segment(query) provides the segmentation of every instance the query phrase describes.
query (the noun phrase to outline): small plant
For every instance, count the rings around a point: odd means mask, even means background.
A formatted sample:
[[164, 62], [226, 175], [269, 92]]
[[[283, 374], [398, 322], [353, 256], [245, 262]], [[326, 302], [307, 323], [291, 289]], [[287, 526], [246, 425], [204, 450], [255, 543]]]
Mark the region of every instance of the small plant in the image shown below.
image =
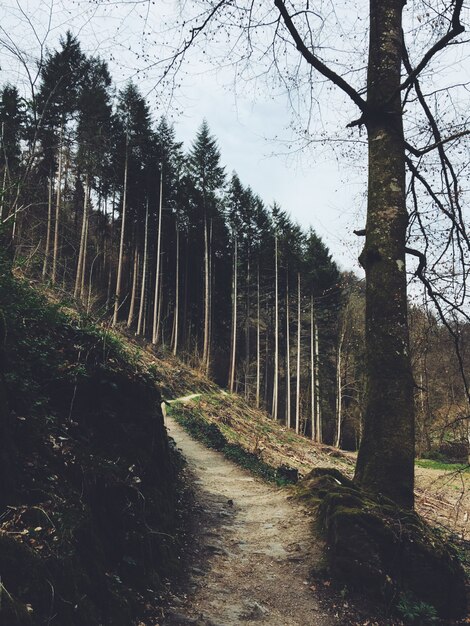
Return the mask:
[[431, 605], [423, 601], [420, 601], [410, 594], [402, 594], [396, 608], [400, 616], [403, 620], [405, 624], [415, 626], [426, 626], [438, 623], [438, 617], [435, 608]]

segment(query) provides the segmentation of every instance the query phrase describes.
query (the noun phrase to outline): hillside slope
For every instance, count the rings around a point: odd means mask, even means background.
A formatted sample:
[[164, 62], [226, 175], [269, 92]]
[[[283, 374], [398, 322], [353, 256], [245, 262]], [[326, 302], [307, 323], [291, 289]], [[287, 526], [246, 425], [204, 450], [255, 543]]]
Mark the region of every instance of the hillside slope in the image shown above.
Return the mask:
[[51, 303], [24, 280], [13, 278], [5, 262], [0, 269], [0, 295], [2, 327], [1, 417], [2, 437], [0, 512], [0, 623], [10, 626], [42, 624], [76, 626], [106, 624], [116, 626], [130, 626], [149, 615], [156, 622], [164, 580], [177, 571], [179, 551], [176, 535], [178, 500], [177, 477], [180, 460], [168, 444], [160, 407], [161, 398], [151, 374], [118, 339], [84, 319]]
[[[27, 624], [117, 625], [158, 622], [165, 579], [177, 573], [181, 548], [177, 534], [179, 500], [184, 487], [177, 480], [181, 461], [167, 440], [160, 403], [194, 436], [269, 481], [285, 484], [317, 467], [332, 467], [352, 476], [355, 455], [314, 443], [273, 421], [263, 410], [253, 408], [239, 396], [228, 394], [195, 370], [164, 353], [156, 356], [153, 348], [103, 326], [97, 326], [62, 304], [51, 304], [51, 294], [41, 295], [24, 279], [14, 279], [5, 263], [0, 269], [0, 300], [2, 311], [2, 380], [0, 384], [0, 427], [2, 431], [0, 503], [0, 622], [11, 626]], [[418, 468], [418, 508], [429, 520], [443, 524], [465, 540], [469, 504], [468, 473]]]
[[[275, 480], [277, 468], [282, 468], [277, 474], [281, 481], [289, 468], [297, 470], [300, 478], [316, 467], [332, 467], [351, 477], [354, 471], [356, 455], [327, 445], [317, 443], [297, 434], [280, 423], [273, 421], [266, 411], [254, 407], [237, 394], [229, 394], [206, 378], [199, 372], [189, 368], [169, 355], [156, 356], [150, 347], [140, 346], [138, 359], [154, 374], [165, 400], [172, 401], [172, 406], [167, 408], [177, 420], [196, 437], [213, 447], [224, 448], [217, 433], [221, 434], [229, 446], [228, 455], [242, 464], [253, 466], [256, 458], [259, 471]], [[470, 539], [468, 520], [470, 515], [470, 472], [468, 468], [450, 464], [433, 468], [430, 464], [418, 461], [416, 467], [416, 506], [418, 511], [426, 520], [455, 534], [457, 539], [465, 541]], [[194, 398], [178, 403], [177, 398], [196, 393]], [[237, 447], [252, 456], [240, 457]], [[134, 339], [127, 339], [135, 346]]]

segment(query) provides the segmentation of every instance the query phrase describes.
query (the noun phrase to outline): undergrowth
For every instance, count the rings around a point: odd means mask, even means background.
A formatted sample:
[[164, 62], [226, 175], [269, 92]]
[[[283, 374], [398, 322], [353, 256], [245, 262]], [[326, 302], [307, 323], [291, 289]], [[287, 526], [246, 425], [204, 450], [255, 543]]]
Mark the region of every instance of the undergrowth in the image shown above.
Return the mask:
[[0, 256], [0, 336], [0, 393], [9, 402], [0, 404], [0, 425], [8, 434], [8, 448], [2, 439], [0, 464], [10, 469], [8, 483], [2, 474], [0, 486], [0, 623], [12, 626], [47, 624], [51, 626], [131, 626], [139, 615], [158, 621], [157, 611], [166, 577], [176, 574], [179, 567], [177, 526], [179, 457], [169, 448], [160, 408], [161, 399], [153, 375], [140, 365], [139, 348], [130, 348], [109, 330], [94, 325], [92, 319], [52, 303], [27, 280], [12, 276], [7, 258]]

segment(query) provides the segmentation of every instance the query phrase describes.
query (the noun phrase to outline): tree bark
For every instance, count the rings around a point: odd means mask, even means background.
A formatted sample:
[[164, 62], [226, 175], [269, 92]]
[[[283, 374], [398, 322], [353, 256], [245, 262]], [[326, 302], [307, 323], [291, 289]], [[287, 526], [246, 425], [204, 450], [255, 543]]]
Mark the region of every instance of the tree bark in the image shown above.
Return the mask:
[[234, 391], [235, 375], [236, 365], [236, 355], [237, 333], [237, 313], [238, 281], [238, 253], [237, 238], [235, 235], [234, 242], [234, 251], [233, 272], [232, 301], [232, 332], [231, 351], [230, 368], [229, 389], [232, 394]]
[[319, 338], [317, 322], [315, 318], [314, 323], [314, 336], [315, 340], [314, 353], [314, 370], [315, 392], [315, 411], [316, 433], [316, 441], [322, 444], [322, 418], [320, 400], [320, 392], [319, 359]]
[[163, 193], [163, 167], [161, 164], [160, 169], [160, 183], [159, 200], [158, 223], [157, 239], [156, 262], [155, 287], [154, 296], [153, 326], [152, 331], [152, 344], [156, 345], [158, 340], [159, 330], [160, 298], [161, 291], [160, 286], [161, 246], [162, 213]]
[[249, 398], [250, 372], [250, 287], [251, 283], [250, 270], [250, 254], [248, 249], [247, 258], [247, 267], [246, 290], [245, 332], [245, 383], [244, 387], [245, 399], [247, 402]]
[[[341, 441], [341, 430], [343, 417], [342, 412], [342, 386], [343, 382], [342, 375], [342, 355], [346, 329], [346, 321], [344, 318], [341, 326], [338, 344], [337, 353], [336, 376], [336, 429], [335, 446], [339, 449]], [[346, 307], [344, 314], [346, 316], [348, 312]]]
[[134, 252], [133, 275], [132, 282], [132, 286], [131, 297], [128, 315], [127, 323], [127, 327], [130, 328], [134, 322], [135, 312], [135, 306], [137, 290], [137, 283], [140, 264], [140, 260], [139, 256], [138, 245], [136, 241]]
[[144, 249], [143, 253], [142, 276], [138, 321], [137, 330], [136, 334], [139, 335], [143, 334], [145, 310], [145, 302], [147, 275], [148, 249], [148, 228], [149, 212], [148, 201], [147, 199], [144, 233]]
[[312, 294], [310, 305], [310, 391], [311, 399], [310, 397], [311, 411], [311, 436], [312, 440], [316, 440], [315, 400], [315, 346], [314, 306], [313, 296]]
[[178, 351], [179, 331], [179, 293], [180, 289], [179, 282], [179, 275], [180, 271], [179, 267], [180, 263], [180, 246], [179, 239], [180, 235], [178, 225], [176, 222], [176, 255], [175, 278], [175, 299], [174, 322], [174, 329], [172, 341], [173, 351], [173, 355], [176, 356]]
[[85, 244], [87, 224], [88, 204], [89, 193], [88, 195], [88, 173], [85, 178], [84, 198], [82, 218], [81, 236], [80, 237], [79, 254], [76, 272], [74, 290], [74, 298], [78, 298], [82, 282], [82, 274], [85, 270], [84, 261], [84, 254], [86, 243]]
[[80, 297], [83, 301], [85, 297], [86, 289], [86, 268], [87, 262], [88, 244], [89, 222], [89, 212], [90, 192], [90, 188], [87, 182], [87, 193], [88, 199], [86, 204], [85, 217], [85, 232], [83, 248], [83, 261], [81, 278]]
[[369, 173], [366, 242], [360, 260], [366, 272], [366, 353], [367, 397], [365, 412], [364, 432], [358, 456], [355, 479], [362, 487], [389, 497], [402, 506], [413, 508], [414, 464], [414, 415], [413, 386], [409, 353], [405, 261], [405, 239], [408, 219], [405, 200], [405, 153], [400, 92], [402, 52], [402, 18], [403, 0], [370, 0], [370, 39], [368, 73], [368, 98], [365, 119], [368, 134], [369, 156]]
[[256, 407], [259, 408], [260, 406], [260, 368], [261, 364], [260, 362], [261, 358], [260, 341], [260, 285], [259, 264], [259, 260], [258, 258], [257, 277], [257, 318], [256, 341], [256, 348], [257, 352], [256, 363]]
[[206, 366], [208, 357], [210, 312], [210, 280], [209, 257], [209, 238], [207, 217], [205, 203], [205, 198], [204, 200], [204, 325], [203, 348], [203, 354], [202, 359], [204, 370], [207, 372]]
[[287, 274], [286, 279], [286, 424], [288, 428], [291, 428], [291, 380], [290, 357], [290, 326], [289, 287], [288, 272]]
[[300, 272], [298, 272], [298, 278], [297, 309], [297, 358], [296, 381], [296, 403], [295, 426], [296, 433], [299, 433], [300, 427], [300, 374], [301, 352], [301, 279]]
[[278, 413], [278, 392], [279, 370], [279, 322], [278, 299], [278, 245], [277, 234], [275, 237], [275, 317], [274, 340], [274, 376], [273, 389], [272, 412], [272, 417], [277, 421]]
[[59, 142], [59, 156], [57, 182], [55, 216], [54, 232], [53, 255], [51, 281], [52, 285], [56, 284], [57, 270], [59, 239], [60, 209], [61, 199], [61, 192], [63, 153], [62, 145], [64, 126], [63, 122], [60, 129]]
[[[45, 249], [42, 272], [42, 277], [44, 281], [47, 275], [49, 257], [50, 243], [51, 232], [52, 216], [52, 171], [49, 176], [48, 185], [48, 204], [47, 227]], [[1, 220], [1, 213], [0, 215], [0, 222]]]
[[124, 241], [126, 218], [127, 192], [128, 164], [128, 138], [126, 135], [126, 148], [124, 173], [123, 194], [123, 201], [121, 221], [120, 243], [119, 250], [116, 284], [113, 319], [113, 326], [117, 325], [120, 303], [122, 271], [124, 252]]

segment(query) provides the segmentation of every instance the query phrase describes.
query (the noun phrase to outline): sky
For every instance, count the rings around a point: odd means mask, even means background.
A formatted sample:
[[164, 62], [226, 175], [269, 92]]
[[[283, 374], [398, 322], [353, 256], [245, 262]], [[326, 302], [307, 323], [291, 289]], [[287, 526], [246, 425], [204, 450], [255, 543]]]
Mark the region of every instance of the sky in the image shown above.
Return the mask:
[[[156, 119], [163, 113], [175, 124], [176, 136], [188, 149], [204, 118], [218, 142], [227, 174], [236, 171], [245, 187], [249, 185], [269, 205], [275, 201], [305, 228], [312, 227], [322, 238], [341, 268], [363, 275], [357, 260], [362, 242], [352, 231], [365, 227], [366, 158], [364, 139], [359, 130], [344, 132], [346, 124], [357, 117], [357, 111], [335, 91], [320, 85], [319, 106], [312, 111], [314, 135], [302, 135], [304, 119], [293, 116], [284, 88], [275, 82], [267, 83], [253, 73], [249, 83], [238, 80], [234, 88], [235, 69], [223, 45], [212, 47], [218, 66], [208, 63], [197, 48], [191, 50], [177, 76], [178, 86], [169, 93], [156, 88], [161, 68], [158, 63], [165, 54], [180, 42], [178, 31], [169, 29], [178, 8], [189, 21], [189, 3], [182, 0], [3, 0], [0, 9], [0, 84], [8, 81], [28, 87], [25, 66], [29, 67], [34, 81], [35, 63], [43, 50], [57, 47], [59, 39], [68, 28], [78, 37], [86, 53], [99, 55], [107, 61], [118, 90], [131, 77], [147, 98]], [[354, 55], [364, 44], [367, 29], [356, 23], [364, 9], [363, 3], [352, 0], [347, 4], [351, 15], [341, 14], [341, 29], [351, 16], [351, 30], [333, 33], [335, 38], [344, 35], [344, 50], [360, 65]], [[304, 139], [319, 137], [320, 141], [304, 147], [298, 142], [299, 132]], [[322, 40], [317, 43], [335, 52], [335, 41]], [[348, 49], [349, 42], [362, 34], [362, 39]], [[285, 68], [290, 63], [287, 52]], [[337, 141], [340, 136], [350, 142]], [[324, 141], [327, 136], [335, 141]], [[24, 63], [18, 61], [19, 54]]]
[[275, 201], [305, 228], [312, 227], [322, 238], [341, 268], [362, 273], [357, 261], [361, 245], [351, 230], [364, 227], [365, 160], [362, 165], [346, 167], [343, 159], [323, 146], [313, 153], [311, 149], [300, 150], [294, 139], [291, 127], [292, 113], [285, 96], [278, 90], [265, 95], [262, 88], [245, 90], [243, 83], [234, 92], [232, 67], [228, 66], [215, 70], [198, 58], [190, 58], [180, 73], [180, 86], [174, 91], [172, 100], [163, 100], [154, 87], [158, 77], [158, 70], [143, 71], [159, 54], [153, 43], [162, 31], [163, 13], [171, 13], [173, 1], [155, 5], [138, 2], [89, 2], [66, 0], [4, 0], [0, 9], [0, 82], [23, 83], [28, 90], [25, 68], [7, 48], [13, 45], [35, 74], [34, 65], [42, 50], [55, 48], [66, 29], [70, 28], [79, 39], [85, 52], [99, 55], [108, 61], [113, 78], [119, 89], [131, 76], [148, 100], [155, 117], [164, 112], [175, 125], [177, 137], [188, 149], [204, 117], [218, 142], [227, 174], [236, 171], [244, 185], [249, 186], [269, 205]]

